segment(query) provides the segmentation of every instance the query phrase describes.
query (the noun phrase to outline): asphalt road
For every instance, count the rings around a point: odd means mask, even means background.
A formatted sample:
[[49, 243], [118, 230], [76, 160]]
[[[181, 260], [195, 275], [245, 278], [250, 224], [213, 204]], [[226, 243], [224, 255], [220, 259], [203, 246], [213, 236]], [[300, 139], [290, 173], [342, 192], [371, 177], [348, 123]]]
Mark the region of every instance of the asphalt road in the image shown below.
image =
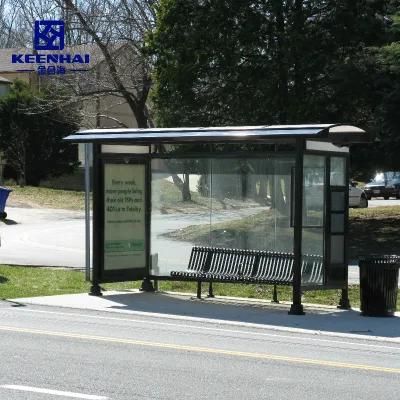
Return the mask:
[[123, 316], [115, 314], [52, 308], [26, 307], [13, 307], [6, 303], [0, 303], [0, 347], [1, 351], [0, 376], [0, 399], [15, 400], [39, 400], [69, 398], [101, 400], [164, 399], [301, 399], [329, 399], [398, 400], [400, 390], [400, 347], [398, 343], [359, 340], [354, 338], [326, 337], [288, 332], [278, 332], [260, 328], [234, 326], [145, 316]]
[[[83, 212], [75, 211], [47, 209], [36, 209], [9, 207], [7, 224], [0, 223], [1, 246], [0, 251], [0, 263], [18, 264], [23, 265], [56, 266], [80, 268], [85, 268], [85, 221]], [[179, 242], [160, 236], [164, 233], [177, 230], [192, 225], [202, 225], [210, 220], [209, 214], [176, 214], [154, 215], [152, 221], [152, 242], [161, 259], [165, 253], [169, 264], [164, 266], [163, 273], [169, 273], [169, 270], [175, 269], [180, 266], [185, 267], [190, 256], [192, 245], [187, 242]], [[240, 210], [221, 211], [213, 216], [213, 222], [236, 219], [241, 216], [245, 216], [258, 213], [263, 207], [253, 207]]]

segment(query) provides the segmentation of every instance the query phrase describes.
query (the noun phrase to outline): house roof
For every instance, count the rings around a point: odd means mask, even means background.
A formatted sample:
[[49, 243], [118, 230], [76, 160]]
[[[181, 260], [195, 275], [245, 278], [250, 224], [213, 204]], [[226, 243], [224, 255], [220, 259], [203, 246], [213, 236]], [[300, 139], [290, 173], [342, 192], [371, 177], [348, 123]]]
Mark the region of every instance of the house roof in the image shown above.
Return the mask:
[[168, 143], [172, 144], [193, 143], [268, 143], [284, 139], [288, 141], [298, 138], [321, 140], [337, 143], [349, 143], [370, 141], [366, 131], [354, 126], [338, 124], [311, 124], [309, 125], [288, 125], [221, 127], [193, 128], [158, 128], [136, 129], [100, 129], [82, 130], [65, 138], [65, 140], [77, 143], [115, 143], [148, 144]]
[[4, 83], [5, 84], [12, 84], [12, 81], [9, 80], [1, 76], [0, 77], [0, 84]]

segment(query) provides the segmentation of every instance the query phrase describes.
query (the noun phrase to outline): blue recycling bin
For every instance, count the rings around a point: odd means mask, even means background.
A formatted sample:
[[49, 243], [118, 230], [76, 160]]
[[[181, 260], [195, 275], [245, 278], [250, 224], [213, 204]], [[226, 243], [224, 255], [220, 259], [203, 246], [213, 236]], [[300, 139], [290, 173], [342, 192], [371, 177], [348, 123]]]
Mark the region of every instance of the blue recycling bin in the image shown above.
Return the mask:
[[0, 187], [0, 219], [4, 219], [7, 217], [7, 213], [5, 212], [5, 208], [6, 202], [10, 193], [12, 192], [12, 190], [4, 187]]

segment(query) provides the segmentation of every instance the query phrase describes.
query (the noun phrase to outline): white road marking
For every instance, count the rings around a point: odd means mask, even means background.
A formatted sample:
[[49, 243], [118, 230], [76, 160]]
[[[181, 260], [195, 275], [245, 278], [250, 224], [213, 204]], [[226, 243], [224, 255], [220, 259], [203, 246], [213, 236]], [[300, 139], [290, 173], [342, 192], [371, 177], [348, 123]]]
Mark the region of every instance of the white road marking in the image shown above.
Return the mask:
[[40, 393], [44, 394], [74, 398], [92, 400], [106, 400], [109, 398], [107, 397], [94, 395], [90, 395], [84, 394], [65, 391], [61, 391], [41, 388], [33, 387], [29, 386], [15, 385], [2, 385], [0, 388], [23, 391], [28, 392]]
[[[16, 308], [15, 310], [26, 312], [48, 314], [66, 316], [75, 316], [89, 319], [131, 322], [142, 324], [165, 326], [180, 328], [185, 328], [206, 331], [212, 331], [226, 333], [259, 336], [283, 339], [306, 341], [311, 341], [325, 343], [339, 344], [343, 345], [382, 349], [400, 351], [400, 347], [362, 343], [308, 337], [306, 338], [296, 336], [296, 337], [287, 335], [239, 330], [210, 327], [203, 326], [163, 322], [153, 321], [146, 321], [132, 318], [110, 317], [95, 315], [72, 313], [39, 310]], [[226, 323], [226, 321], [209, 320], [205, 322], [219, 324]], [[372, 338], [370, 337], [359, 337], [362, 335], [358, 335], [359, 340], [367, 340]], [[315, 330], [308, 332], [300, 332], [311, 335], [315, 334]], [[268, 329], [268, 327], [258, 326], [253, 326], [258, 329]], [[318, 334], [324, 334], [328, 336], [329, 333], [318, 331]], [[256, 324], [250, 324], [244, 323], [244, 326], [251, 326]], [[332, 334], [332, 336], [342, 336], [339, 334]], [[347, 337], [350, 335], [343, 334], [343, 337]], [[294, 331], [294, 333], [300, 333], [295, 331]]]

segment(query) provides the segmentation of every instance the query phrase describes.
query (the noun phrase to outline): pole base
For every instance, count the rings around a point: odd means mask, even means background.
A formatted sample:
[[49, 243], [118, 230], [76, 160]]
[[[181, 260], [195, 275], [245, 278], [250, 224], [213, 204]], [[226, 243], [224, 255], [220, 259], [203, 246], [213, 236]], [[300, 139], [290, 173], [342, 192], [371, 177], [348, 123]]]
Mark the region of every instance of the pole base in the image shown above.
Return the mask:
[[351, 307], [350, 302], [348, 298], [341, 298], [337, 307], [338, 309], [347, 310], [351, 309]]
[[92, 296], [101, 296], [103, 295], [101, 291], [103, 289], [97, 284], [93, 284], [90, 289], [89, 295]]
[[290, 309], [288, 313], [290, 315], [305, 315], [304, 309], [302, 304], [292, 304]]
[[142, 282], [142, 284], [139, 290], [145, 292], [155, 292], [155, 290], [152, 281], [148, 278], [144, 278]]

